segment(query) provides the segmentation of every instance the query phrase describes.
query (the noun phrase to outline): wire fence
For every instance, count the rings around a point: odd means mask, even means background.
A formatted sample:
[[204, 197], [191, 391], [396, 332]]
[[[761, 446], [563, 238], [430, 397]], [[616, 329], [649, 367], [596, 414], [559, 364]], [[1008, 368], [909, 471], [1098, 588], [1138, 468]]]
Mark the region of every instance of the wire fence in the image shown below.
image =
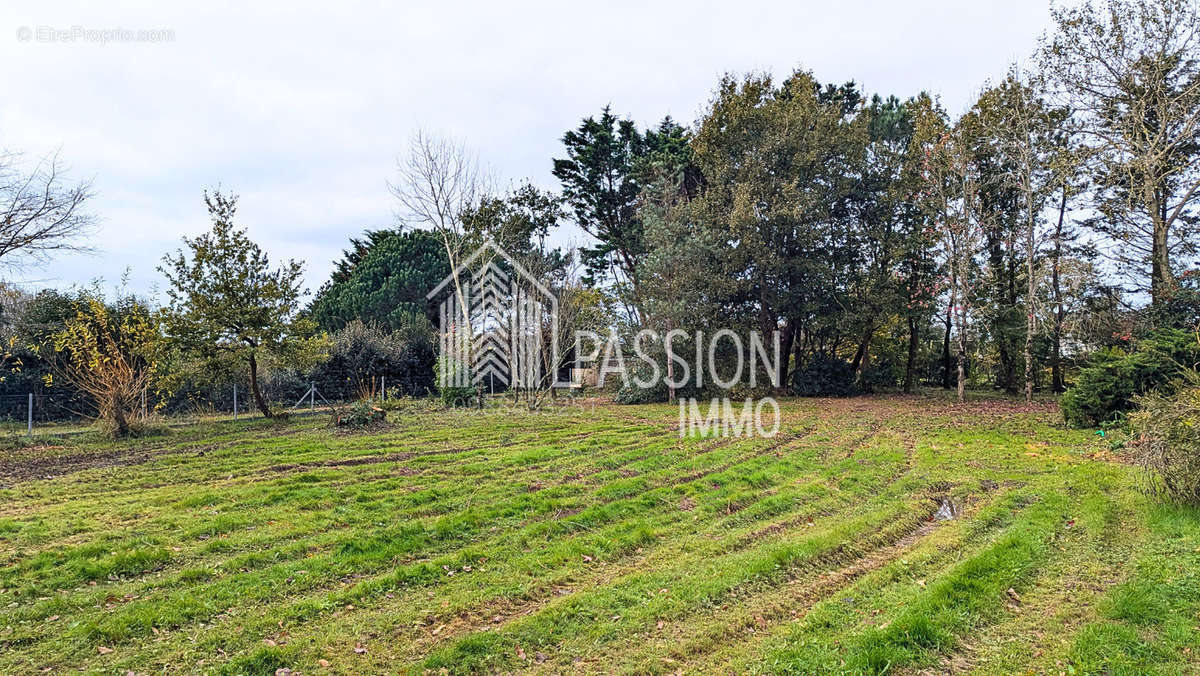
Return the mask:
[[[393, 375], [346, 372], [306, 378], [296, 374], [269, 374], [260, 379], [260, 388], [265, 404], [274, 412], [286, 412], [293, 415], [326, 414], [362, 400], [385, 402], [389, 399], [432, 394], [432, 387]], [[78, 434], [94, 428], [95, 405], [66, 386], [48, 387], [39, 385], [26, 391], [0, 393], [0, 434], [28, 436]], [[237, 381], [187, 388], [172, 392], [146, 391], [131, 413], [144, 419], [155, 419], [173, 426], [259, 417], [260, 411], [248, 381]]]

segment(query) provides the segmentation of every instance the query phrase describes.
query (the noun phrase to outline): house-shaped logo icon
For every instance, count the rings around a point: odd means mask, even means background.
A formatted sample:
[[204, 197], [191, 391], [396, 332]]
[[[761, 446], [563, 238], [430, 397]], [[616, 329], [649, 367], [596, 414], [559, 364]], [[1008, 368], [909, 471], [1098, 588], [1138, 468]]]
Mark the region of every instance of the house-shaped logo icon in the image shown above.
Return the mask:
[[547, 287], [490, 238], [465, 259], [427, 295], [428, 299], [446, 296], [439, 306], [440, 352], [438, 382], [440, 387], [473, 387], [535, 389], [554, 386], [559, 362], [558, 299]]

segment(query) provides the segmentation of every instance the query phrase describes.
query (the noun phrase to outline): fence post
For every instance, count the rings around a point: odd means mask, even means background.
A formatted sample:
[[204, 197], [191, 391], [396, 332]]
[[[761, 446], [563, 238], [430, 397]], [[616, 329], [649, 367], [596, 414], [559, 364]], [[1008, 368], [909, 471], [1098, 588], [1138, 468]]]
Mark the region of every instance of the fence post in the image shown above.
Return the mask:
[[387, 398], [386, 385], [386, 376], [381, 376], [381, 400], [385, 403]]
[[144, 419], [148, 417], [147, 400], [147, 394], [144, 388], [141, 393], [141, 402], [142, 414]]
[[233, 386], [233, 419], [237, 421], [238, 413], [237, 387], [235, 383]]
[[310, 411], [315, 410], [315, 383], [310, 383], [310, 391], [309, 395], [310, 401]]
[[31, 391], [28, 395], [28, 404], [27, 427], [28, 436], [33, 437], [33, 417], [34, 395]]

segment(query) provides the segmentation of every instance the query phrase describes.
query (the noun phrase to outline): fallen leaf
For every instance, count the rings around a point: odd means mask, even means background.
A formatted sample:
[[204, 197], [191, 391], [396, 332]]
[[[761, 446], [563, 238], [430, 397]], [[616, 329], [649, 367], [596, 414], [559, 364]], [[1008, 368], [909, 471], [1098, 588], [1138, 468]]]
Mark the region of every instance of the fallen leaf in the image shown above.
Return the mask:
[[331, 664], [328, 660], [324, 659], [319, 659], [318, 662], [319, 666], [324, 667], [322, 668], [327, 668], [331, 666]]
[[100, 655], [113, 653], [113, 649], [103, 646], [98, 646], [97, 649]]
[[523, 661], [527, 660], [527, 657], [524, 651], [518, 643], [515, 647], [516, 651], [516, 654], [519, 659]]
[[355, 654], [363, 654], [367, 653], [367, 649], [360, 643], [356, 643], [354, 650]]

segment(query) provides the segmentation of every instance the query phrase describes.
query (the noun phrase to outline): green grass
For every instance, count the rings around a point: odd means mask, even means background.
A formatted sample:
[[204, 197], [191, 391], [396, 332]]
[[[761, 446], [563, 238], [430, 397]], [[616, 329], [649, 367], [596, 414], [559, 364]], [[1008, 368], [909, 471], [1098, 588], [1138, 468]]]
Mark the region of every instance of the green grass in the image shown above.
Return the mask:
[[[273, 673], [282, 667], [309, 673], [413, 672], [868, 673], [935, 671], [1121, 673], [1187, 673], [1200, 651], [1200, 513], [1152, 505], [1133, 491], [1134, 471], [1102, 452], [1108, 445], [1090, 433], [1062, 429], [1053, 403], [1026, 407], [994, 399], [962, 407], [928, 396], [784, 401], [781, 433], [774, 439], [677, 436], [678, 409], [668, 406], [602, 407], [551, 414], [399, 411], [385, 430], [359, 434], [334, 433], [317, 417], [276, 424], [244, 419], [170, 429], [147, 439], [107, 444], [79, 434], [50, 446], [18, 445], [0, 455], [0, 673], [65, 670]], [[958, 519], [938, 521], [931, 517], [945, 499], [961, 509]]]

